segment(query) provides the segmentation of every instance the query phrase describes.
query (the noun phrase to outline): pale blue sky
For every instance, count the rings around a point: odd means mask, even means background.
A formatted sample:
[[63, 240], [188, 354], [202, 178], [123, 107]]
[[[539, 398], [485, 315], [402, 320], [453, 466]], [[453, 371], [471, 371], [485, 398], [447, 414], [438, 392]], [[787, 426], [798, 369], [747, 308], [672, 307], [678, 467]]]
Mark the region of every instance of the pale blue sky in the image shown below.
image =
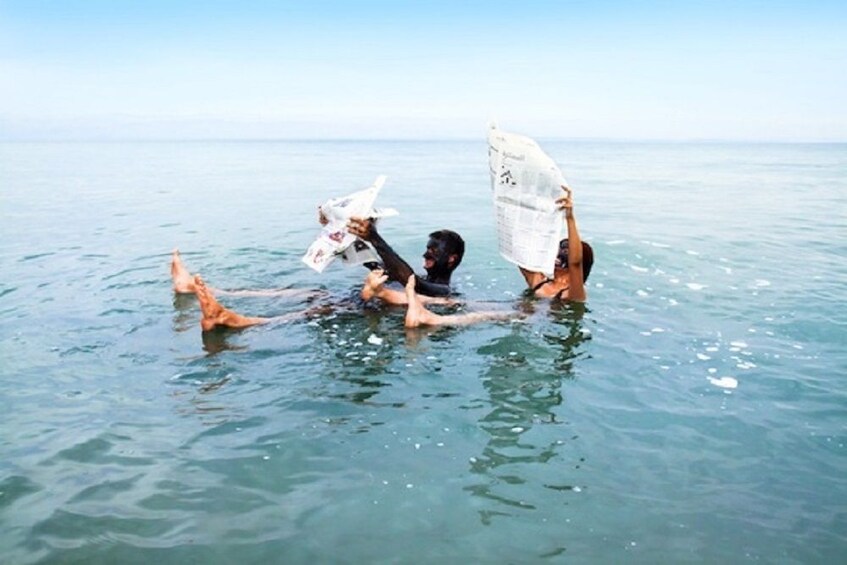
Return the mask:
[[0, 0], [0, 138], [478, 138], [491, 118], [505, 127], [541, 137], [651, 139], [720, 139], [847, 142], [847, 2], [717, 1], [704, 2], [514, 1], [344, 2], [332, 0], [207, 2], [90, 0]]

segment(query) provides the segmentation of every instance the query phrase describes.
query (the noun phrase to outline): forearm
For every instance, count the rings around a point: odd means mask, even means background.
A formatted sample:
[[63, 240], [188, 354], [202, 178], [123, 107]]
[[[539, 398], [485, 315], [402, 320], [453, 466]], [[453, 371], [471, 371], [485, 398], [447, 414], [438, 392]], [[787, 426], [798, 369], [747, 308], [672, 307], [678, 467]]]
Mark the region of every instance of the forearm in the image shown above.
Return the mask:
[[582, 245], [578, 230], [576, 221], [572, 211], [566, 216], [566, 221], [568, 237], [568, 260], [569, 266], [574, 265], [581, 265], [582, 261]]
[[414, 274], [412, 269], [387, 243], [375, 229], [372, 229], [369, 241], [382, 259], [384, 271], [388, 274], [389, 279], [404, 284], [410, 276]]

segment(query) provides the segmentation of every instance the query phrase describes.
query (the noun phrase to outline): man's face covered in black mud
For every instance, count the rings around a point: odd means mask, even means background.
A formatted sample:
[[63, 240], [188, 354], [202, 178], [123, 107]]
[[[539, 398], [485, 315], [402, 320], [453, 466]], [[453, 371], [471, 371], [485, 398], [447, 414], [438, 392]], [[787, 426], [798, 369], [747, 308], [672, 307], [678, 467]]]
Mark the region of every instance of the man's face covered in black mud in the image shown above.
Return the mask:
[[423, 255], [424, 261], [424, 267], [430, 277], [435, 277], [447, 275], [451, 272], [451, 266], [450, 255], [447, 249], [447, 242], [441, 238], [431, 237], [428, 242], [426, 250]]

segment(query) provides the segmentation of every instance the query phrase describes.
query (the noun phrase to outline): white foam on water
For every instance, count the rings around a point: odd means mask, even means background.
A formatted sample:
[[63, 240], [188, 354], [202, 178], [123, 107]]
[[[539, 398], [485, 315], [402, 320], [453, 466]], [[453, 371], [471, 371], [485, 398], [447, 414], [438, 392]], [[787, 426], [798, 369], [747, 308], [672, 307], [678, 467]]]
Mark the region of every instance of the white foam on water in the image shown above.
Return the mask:
[[635, 293], [640, 297], [646, 297], [650, 295], [645, 291], [640, 289]]
[[690, 289], [695, 291], [699, 291], [704, 289], [708, 287], [707, 286], [703, 284], [697, 283], [687, 283], [686, 286]]
[[372, 334], [367, 338], [367, 342], [374, 345], [380, 345], [383, 343], [383, 339], [379, 337], [374, 334]]
[[730, 342], [730, 345], [740, 348], [744, 348], [748, 347], [748, 344], [743, 341], [738, 340]]
[[696, 355], [699, 360], [703, 360], [703, 361], [711, 359], [711, 357], [707, 355], [701, 353], [697, 353], [697, 355]]
[[692, 250], [686, 250], [686, 254], [694, 256], [699, 256], [700, 254], [699, 252]]
[[756, 279], [754, 284], [758, 287], [767, 287], [771, 285], [771, 282], [765, 279]]
[[738, 387], [738, 382], [735, 378], [727, 376], [718, 378], [708, 377], [711, 384], [718, 387], [726, 389], [734, 389]]
[[637, 272], [643, 272], [641, 273], [647, 272], [650, 270], [649, 269], [645, 267], [641, 267], [633, 265], [630, 265], [631, 269]]
[[612, 246], [616, 245], [620, 245], [626, 243], [626, 241], [624, 240], [613, 240], [611, 241], [607, 241], [606, 244]]

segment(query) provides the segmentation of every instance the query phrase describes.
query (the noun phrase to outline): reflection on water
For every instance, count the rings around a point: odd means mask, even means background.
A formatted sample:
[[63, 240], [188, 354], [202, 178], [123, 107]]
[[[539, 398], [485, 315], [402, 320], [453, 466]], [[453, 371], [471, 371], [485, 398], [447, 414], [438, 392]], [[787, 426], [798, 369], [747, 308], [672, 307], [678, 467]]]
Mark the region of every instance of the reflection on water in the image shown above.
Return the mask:
[[[509, 508], [535, 509], [540, 489], [522, 487], [536, 471], [533, 466], [547, 464], [559, 456], [565, 441], [575, 439], [558, 427], [566, 423], [561, 420], [562, 382], [573, 378], [573, 360], [579, 356], [579, 349], [587, 334], [582, 327], [586, 308], [581, 305], [553, 305], [548, 312], [548, 320], [541, 320], [537, 314], [526, 327], [515, 325], [512, 333], [497, 338], [478, 349], [477, 353], [489, 359], [489, 363], [481, 377], [491, 408], [477, 423], [490, 437], [479, 456], [471, 458], [471, 471], [482, 478], [479, 483], [466, 487], [472, 494], [496, 502], [496, 507], [479, 511], [482, 522], [488, 524], [495, 515], [509, 515]], [[572, 485], [544, 484], [548, 488], [559, 491], [579, 489]], [[543, 344], [534, 336], [532, 324], [543, 325]], [[553, 425], [558, 429], [545, 431], [540, 427]]]
[[244, 330], [235, 330], [224, 328], [217, 328], [211, 331], [204, 331], [200, 332], [204, 350], [211, 356], [219, 354], [225, 351], [239, 351], [246, 350], [248, 347], [241, 345], [232, 345], [227, 339]]
[[384, 376], [398, 373], [391, 368], [400, 354], [399, 350], [391, 346], [396, 330], [390, 328], [394, 319], [391, 311], [381, 311], [363, 307], [363, 303], [353, 296], [334, 303], [334, 312], [330, 315], [323, 316], [310, 323], [315, 341], [315, 352], [318, 359], [335, 360], [324, 364], [323, 375], [332, 379], [332, 389], [325, 394], [329, 398], [345, 400], [353, 403], [379, 406], [402, 407], [404, 403], [390, 402], [377, 402], [374, 398], [391, 385]]
[[197, 316], [200, 310], [195, 295], [191, 294], [179, 294], [175, 293], [173, 297], [174, 314], [173, 321], [173, 329], [177, 332], [183, 332], [196, 329], [198, 325]]

